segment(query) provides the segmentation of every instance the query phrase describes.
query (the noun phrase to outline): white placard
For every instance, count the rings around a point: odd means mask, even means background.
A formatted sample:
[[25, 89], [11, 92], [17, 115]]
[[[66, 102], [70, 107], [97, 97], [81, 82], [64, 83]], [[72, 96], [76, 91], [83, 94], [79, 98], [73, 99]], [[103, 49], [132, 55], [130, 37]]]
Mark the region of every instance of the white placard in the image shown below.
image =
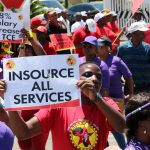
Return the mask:
[[76, 87], [76, 83], [79, 79], [79, 68], [78, 55], [54, 55], [52, 56], [44, 56], [24, 57], [20, 58], [4, 59], [3, 65], [4, 71], [4, 78], [7, 83], [7, 90], [4, 96], [4, 105], [7, 110], [14, 110], [33, 109], [49, 107], [59, 107], [80, 106], [80, 90]]
[[20, 37], [20, 31], [23, 27], [23, 16], [19, 13], [15, 13], [11, 11], [3, 11], [5, 12], [0, 12], [0, 40], [7, 40], [11, 41], [15, 40], [19, 40], [20, 39], [19, 35]]

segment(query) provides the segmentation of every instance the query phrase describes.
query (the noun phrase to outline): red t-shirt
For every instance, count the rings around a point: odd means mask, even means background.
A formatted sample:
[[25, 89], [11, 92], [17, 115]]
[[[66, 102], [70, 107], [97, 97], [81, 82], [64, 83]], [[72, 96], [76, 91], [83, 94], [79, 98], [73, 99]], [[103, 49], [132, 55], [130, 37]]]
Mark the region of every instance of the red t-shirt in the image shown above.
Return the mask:
[[49, 42], [47, 44], [43, 45], [43, 47], [47, 55], [55, 55], [56, 53], [55, 45]]
[[105, 36], [107, 37], [113, 42], [117, 35], [113, 32], [107, 27], [105, 27], [101, 28], [97, 26], [97, 33], [99, 38]]
[[[91, 105], [84, 105], [81, 107], [69, 107], [65, 108], [49, 109], [43, 109], [41, 110], [37, 113], [35, 115], [39, 120], [41, 124], [44, 133], [45, 132], [49, 132], [51, 129], [53, 145], [53, 150], [59, 150], [64, 149], [66, 150], [83, 149], [87, 148], [93, 150], [102, 150], [106, 147], [106, 143], [108, 138], [109, 131], [112, 129], [106, 118], [103, 114], [94, 103]], [[118, 106], [117, 105], [113, 100], [109, 98], [105, 98], [105, 99], [114, 109], [119, 110]]]
[[106, 27], [107, 27], [113, 32], [117, 34], [120, 32], [119, 26], [118, 26], [117, 22], [112, 22], [110, 23], [111, 22], [107, 23]]
[[[76, 31], [74, 33], [72, 39], [74, 44], [76, 44], [80, 43], [84, 41], [85, 37], [89, 36], [93, 36], [97, 37], [97, 33], [95, 32], [86, 32], [85, 28], [83, 27], [80, 28]], [[74, 50], [76, 51], [74, 52], [79, 54], [79, 57], [83, 57], [84, 56], [82, 48], [77, 48]]]

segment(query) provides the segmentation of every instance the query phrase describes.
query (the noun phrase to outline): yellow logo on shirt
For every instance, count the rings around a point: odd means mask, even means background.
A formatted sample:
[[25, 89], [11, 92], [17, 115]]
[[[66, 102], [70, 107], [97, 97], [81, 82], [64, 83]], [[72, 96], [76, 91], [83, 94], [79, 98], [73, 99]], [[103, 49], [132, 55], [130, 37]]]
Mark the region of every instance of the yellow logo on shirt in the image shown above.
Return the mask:
[[99, 131], [98, 127], [89, 121], [87, 120], [80, 120], [76, 122], [72, 123], [68, 129], [69, 135], [70, 140], [73, 145], [75, 149], [84, 150], [92, 150], [96, 147], [98, 140], [98, 131]]

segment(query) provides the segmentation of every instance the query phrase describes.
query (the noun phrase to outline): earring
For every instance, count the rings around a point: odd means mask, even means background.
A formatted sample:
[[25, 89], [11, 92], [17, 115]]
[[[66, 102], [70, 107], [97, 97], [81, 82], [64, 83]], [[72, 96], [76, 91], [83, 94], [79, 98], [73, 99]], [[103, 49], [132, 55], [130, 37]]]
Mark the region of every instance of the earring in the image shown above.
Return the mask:
[[147, 133], [145, 128], [144, 133], [145, 135]]

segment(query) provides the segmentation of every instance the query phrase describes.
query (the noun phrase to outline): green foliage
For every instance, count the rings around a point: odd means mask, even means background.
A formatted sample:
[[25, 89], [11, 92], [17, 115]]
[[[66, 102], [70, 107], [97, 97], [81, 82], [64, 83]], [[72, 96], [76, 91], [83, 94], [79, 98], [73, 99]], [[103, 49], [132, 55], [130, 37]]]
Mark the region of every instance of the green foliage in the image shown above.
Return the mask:
[[43, 14], [46, 12], [45, 5], [40, 4], [39, 0], [31, 0], [30, 9], [30, 17], [32, 18], [38, 15]]
[[0, 11], [3, 11], [3, 6], [0, 2]]

